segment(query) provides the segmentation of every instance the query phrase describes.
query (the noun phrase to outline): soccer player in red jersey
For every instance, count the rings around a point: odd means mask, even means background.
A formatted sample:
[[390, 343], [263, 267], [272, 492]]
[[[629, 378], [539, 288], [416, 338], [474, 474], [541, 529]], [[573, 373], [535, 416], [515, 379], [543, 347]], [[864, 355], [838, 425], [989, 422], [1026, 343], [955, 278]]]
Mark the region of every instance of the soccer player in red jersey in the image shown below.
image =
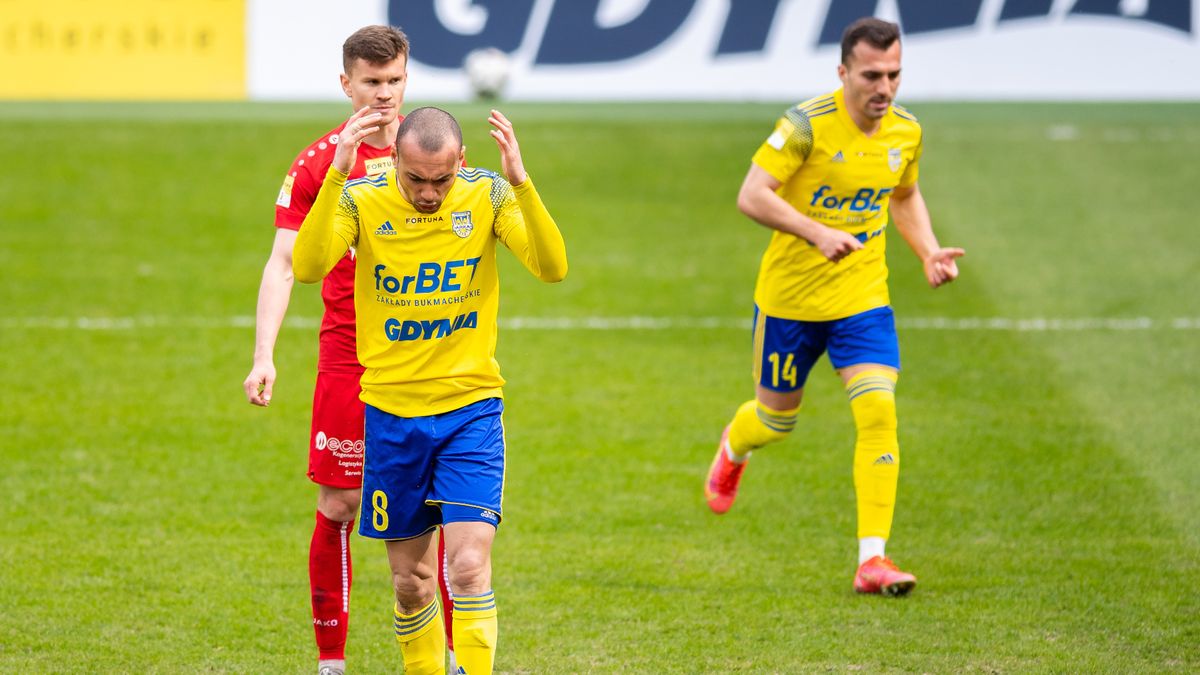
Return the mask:
[[[350, 250], [323, 281], [322, 294], [325, 310], [319, 334], [318, 369], [314, 396], [307, 476], [318, 485], [316, 523], [308, 553], [314, 627], [319, 654], [319, 675], [339, 675], [344, 672], [351, 572], [349, 539], [361, 496], [364, 438], [364, 407], [359, 399], [362, 368], [357, 358], [354, 299], [354, 250]], [[277, 375], [272, 355], [293, 287], [292, 251], [297, 232], [315, 199], [334, 156], [345, 121], [310, 144], [292, 162], [276, 202], [275, 240], [261, 280], [256, 313], [256, 337], [253, 366], [243, 385], [250, 404], [268, 407]], [[351, 178], [378, 175], [393, 168], [392, 156], [407, 79], [408, 40], [401, 30], [387, 26], [367, 26], [353, 33], [344, 43], [341, 87], [356, 111], [366, 107], [381, 116], [376, 130], [359, 147]], [[447, 619], [446, 632], [450, 641], [450, 602], [443, 573], [438, 578]]]

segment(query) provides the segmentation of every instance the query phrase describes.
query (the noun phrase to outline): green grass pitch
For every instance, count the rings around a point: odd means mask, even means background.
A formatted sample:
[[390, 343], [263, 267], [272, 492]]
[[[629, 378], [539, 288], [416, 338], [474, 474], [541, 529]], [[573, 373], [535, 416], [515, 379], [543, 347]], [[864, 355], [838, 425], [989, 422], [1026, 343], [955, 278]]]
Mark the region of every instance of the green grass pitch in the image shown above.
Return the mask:
[[[561, 286], [540, 285], [503, 252], [500, 358], [506, 377], [509, 460], [505, 516], [493, 558], [501, 625], [497, 670], [504, 673], [1193, 672], [1200, 668], [1200, 495], [1200, 299], [1200, 241], [1194, 211], [1200, 171], [1200, 104], [912, 104], [927, 133], [921, 183], [942, 242], [967, 248], [959, 282], [931, 292], [901, 238], [891, 236], [891, 283], [905, 366], [897, 393], [904, 463], [890, 554], [921, 579], [913, 595], [901, 601], [855, 596], [851, 416], [825, 360], [815, 368], [796, 434], [755, 456], [734, 510], [716, 518], [703, 505], [701, 483], [722, 425], [751, 391], [749, 321], [754, 274], [769, 233], [738, 214], [733, 201], [749, 160], [786, 104], [508, 105], [530, 171], [566, 236], [572, 272]], [[292, 154], [349, 112], [341, 105], [4, 104], [0, 112], [0, 671], [311, 673], [315, 665], [305, 571], [316, 489], [303, 476], [320, 302], [316, 288], [298, 286], [276, 354], [280, 377], [271, 410], [252, 409], [239, 390], [251, 362], [255, 292], [273, 235], [272, 205]], [[355, 575], [348, 654], [353, 672], [398, 672], [401, 658], [391, 634], [390, 587], [381, 545], [354, 537]], [[472, 164], [497, 168], [483, 107], [451, 105], [463, 121]]]

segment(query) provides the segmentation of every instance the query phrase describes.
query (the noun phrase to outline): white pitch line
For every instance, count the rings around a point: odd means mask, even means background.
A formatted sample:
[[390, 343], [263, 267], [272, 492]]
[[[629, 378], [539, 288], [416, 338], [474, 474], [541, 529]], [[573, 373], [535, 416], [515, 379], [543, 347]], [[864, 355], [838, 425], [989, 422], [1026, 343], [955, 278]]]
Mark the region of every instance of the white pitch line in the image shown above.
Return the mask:
[[[903, 317], [896, 320], [900, 330], [1044, 332], [1071, 332], [1179, 330], [1200, 330], [1200, 317], [1153, 318], [1149, 317], [1078, 317], [1038, 317], [1020, 318], [998, 317]], [[503, 330], [626, 331], [749, 329], [752, 323], [748, 318], [643, 316], [539, 317], [509, 317], [499, 319]], [[253, 329], [256, 322], [252, 315], [220, 317], [141, 316], [123, 317], [0, 317], [0, 330], [125, 331], [144, 329]], [[317, 329], [321, 320], [313, 317], [290, 317], [285, 320], [285, 327], [296, 329]]]

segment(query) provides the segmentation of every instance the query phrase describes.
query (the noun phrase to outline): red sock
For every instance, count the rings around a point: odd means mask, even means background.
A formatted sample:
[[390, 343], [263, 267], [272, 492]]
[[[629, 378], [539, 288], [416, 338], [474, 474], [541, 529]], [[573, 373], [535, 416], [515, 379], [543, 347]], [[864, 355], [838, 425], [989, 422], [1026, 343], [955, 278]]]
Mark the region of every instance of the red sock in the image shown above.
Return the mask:
[[439, 532], [438, 560], [437, 567], [439, 592], [441, 596], [443, 611], [444, 628], [446, 633], [447, 649], [452, 652], [454, 648], [452, 631], [453, 605], [449, 590], [448, 572], [446, 568], [445, 539], [442, 532]]
[[354, 521], [342, 523], [328, 519], [318, 511], [309, 553], [309, 573], [315, 635], [320, 659], [343, 659], [348, 623], [349, 595], [352, 575], [349, 537]]

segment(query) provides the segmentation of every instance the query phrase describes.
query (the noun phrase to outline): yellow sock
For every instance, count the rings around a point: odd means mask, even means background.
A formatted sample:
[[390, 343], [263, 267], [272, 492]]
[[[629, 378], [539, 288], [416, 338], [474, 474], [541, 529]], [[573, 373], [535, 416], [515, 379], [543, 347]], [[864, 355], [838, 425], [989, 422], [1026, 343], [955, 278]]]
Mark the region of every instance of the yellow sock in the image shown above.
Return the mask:
[[456, 660], [459, 667], [458, 673], [464, 675], [491, 675], [498, 636], [497, 612], [493, 591], [489, 591], [479, 595], [454, 595], [452, 629]]
[[740, 406], [730, 424], [729, 441], [730, 449], [736, 459], [764, 445], [783, 439], [794, 429], [799, 408], [783, 411], [771, 409], [755, 400], [750, 400]]
[[394, 625], [396, 636], [402, 651], [406, 675], [445, 675], [446, 643], [441, 611], [439, 602], [436, 598], [425, 607], [411, 615], [404, 615], [397, 604], [394, 613]]
[[886, 540], [889, 536], [895, 507], [900, 457], [897, 435], [897, 422], [894, 390], [898, 375], [895, 371], [881, 368], [867, 370], [857, 374], [847, 383], [846, 388], [857, 430], [853, 470], [858, 512], [858, 537], [880, 537]]

